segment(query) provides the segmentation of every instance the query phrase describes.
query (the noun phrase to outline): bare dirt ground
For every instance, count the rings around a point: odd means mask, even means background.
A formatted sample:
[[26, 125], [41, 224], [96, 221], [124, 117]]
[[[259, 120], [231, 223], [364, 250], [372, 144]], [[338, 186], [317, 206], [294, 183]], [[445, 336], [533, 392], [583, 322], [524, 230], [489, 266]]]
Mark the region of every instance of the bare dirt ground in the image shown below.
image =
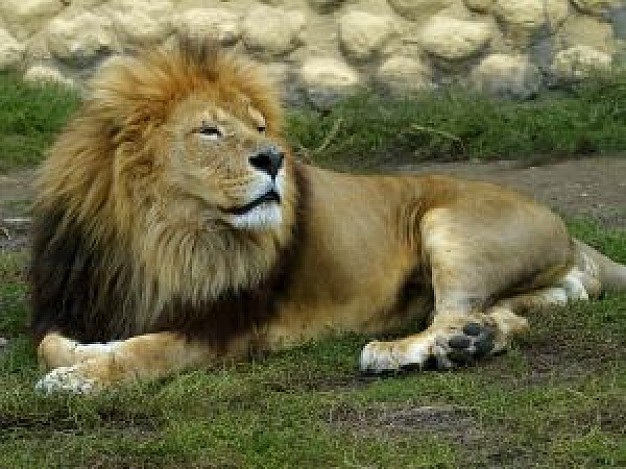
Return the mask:
[[[405, 172], [450, 174], [469, 178], [493, 181], [517, 188], [546, 203], [565, 216], [582, 216], [595, 219], [608, 228], [626, 229], [626, 157], [584, 157], [538, 166], [524, 166], [523, 162], [516, 161], [439, 163], [404, 166], [393, 169]], [[29, 202], [32, 196], [31, 182], [35, 174], [31, 169], [0, 175], [0, 249], [18, 249], [24, 247], [27, 242], [28, 224], [23, 219], [28, 217]]]
[[[579, 216], [596, 220], [607, 228], [626, 230], [626, 157], [582, 158], [538, 166], [524, 166], [519, 161], [506, 161], [485, 163], [473, 162], [414, 165], [391, 169], [404, 172], [450, 174], [474, 179], [487, 180], [514, 187], [533, 196], [568, 217]], [[435, 434], [456, 443], [471, 452], [486, 452], [487, 467], [502, 467], [502, 460], [515, 459], [515, 467], [531, 467], [534, 463], [532, 449], [527, 453], [510, 444], [507, 440], [499, 441], [470, 413], [458, 406], [428, 406], [372, 404], [372, 408], [364, 409], [338, 406], [329, 416], [329, 423], [343, 432], [351, 432], [358, 437], [386, 439], [411, 435], [418, 431], [426, 435]], [[522, 351], [533, 371], [525, 382], [506, 372], [507, 362], [495, 360], [486, 364], [486, 373], [499, 377], [504, 388], [508, 386], [518, 388], [545, 380], [567, 380], [570, 375], [573, 379], [595, 373], [607, 357], [619, 356], [621, 342], [608, 340], [592, 346], [581, 345], [572, 347], [578, 336], [570, 337], [576, 329], [569, 329], [567, 324], [548, 339], [540, 339]], [[32, 197], [31, 183], [34, 176], [34, 171], [20, 171], [0, 176], [0, 251], [23, 249], [28, 243], [28, 230], [29, 204]], [[311, 381], [310, 389], [324, 391], [362, 387], [375, 377], [351, 376]], [[618, 411], [609, 406], [593, 413], [594, 421], [621, 429]], [[0, 355], [8, 348], [10, 340], [0, 337]], [[5, 426], [24, 426], [30, 422], [26, 419], [18, 422], [4, 422]]]
[[7, 174], [0, 174], [0, 253], [2, 249], [20, 249], [26, 246], [29, 226], [27, 221], [32, 192], [31, 184], [34, 176], [34, 171], [30, 170], [24, 170]]
[[584, 157], [538, 166], [524, 166], [524, 162], [516, 161], [507, 161], [468, 163], [430, 164], [415, 166], [403, 166], [399, 170], [419, 173], [428, 173], [449, 174], [474, 179], [493, 181], [516, 188], [547, 204], [563, 215], [571, 217], [580, 216], [592, 218], [608, 228], [626, 229], [626, 157]]

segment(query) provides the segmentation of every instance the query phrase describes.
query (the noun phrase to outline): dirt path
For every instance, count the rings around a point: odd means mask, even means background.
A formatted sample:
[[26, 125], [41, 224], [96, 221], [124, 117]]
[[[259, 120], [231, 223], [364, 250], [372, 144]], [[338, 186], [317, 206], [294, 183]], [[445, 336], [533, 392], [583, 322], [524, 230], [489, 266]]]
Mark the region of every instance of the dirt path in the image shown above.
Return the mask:
[[0, 174], [0, 253], [2, 249], [21, 249], [27, 245], [27, 236], [29, 225], [22, 220], [28, 216], [29, 207], [32, 194], [31, 183], [35, 173], [31, 170], [25, 170], [8, 174]]
[[[417, 173], [430, 173], [451, 174], [476, 179], [490, 180], [515, 187], [546, 203], [564, 215], [590, 217], [611, 228], [626, 229], [626, 157], [603, 157], [574, 159], [542, 166], [522, 167], [518, 161], [505, 161], [485, 163], [475, 163], [467, 162], [403, 166], [398, 170]], [[26, 242], [26, 228], [14, 219], [28, 216], [28, 208], [32, 193], [30, 186], [34, 173], [31, 169], [0, 176], [0, 248], [22, 248]]]
[[428, 173], [451, 174], [476, 179], [493, 181], [514, 187], [533, 196], [566, 216], [581, 216], [593, 218], [608, 227], [626, 229], [626, 157], [616, 157], [588, 158], [571, 160], [540, 166], [522, 167], [519, 161], [504, 161], [485, 163], [467, 163], [433, 164], [401, 167], [400, 170], [418, 173]]

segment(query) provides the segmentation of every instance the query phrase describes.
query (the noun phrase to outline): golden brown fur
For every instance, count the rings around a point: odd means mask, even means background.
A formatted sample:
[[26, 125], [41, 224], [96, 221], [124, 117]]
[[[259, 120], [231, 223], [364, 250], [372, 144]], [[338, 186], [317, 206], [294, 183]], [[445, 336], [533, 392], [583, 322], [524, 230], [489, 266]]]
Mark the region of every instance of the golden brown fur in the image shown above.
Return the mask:
[[[260, 80], [260, 74], [253, 66], [232, 56], [221, 54], [214, 47], [189, 43], [174, 51], [146, 53], [139, 58], [128, 58], [102, 71], [92, 84], [93, 91], [80, 113], [58, 139], [41, 169], [37, 184], [36, 213], [48, 224], [51, 213], [61, 212], [57, 237], [64, 236], [63, 231], [78, 225], [86, 245], [100, 249], [104, 261], [97, 266], [101, 282], [109, 283], [123, 271], [123, 278], [129, 285], [120, 299], [127, 305], [117, 320], [125, 325], [114, 336], [128, 336], [143, 332], [159, 322], [158, 314], [168, 314], [171, 300], [195, 303], [217, 297], [227, 289], [245, 289], [258, 283], [275, 264], [282, 247], [288, 242], [294, 217], [295, 191], [289, 186], [283, 198], [285, 221], [279, 228], [265, 233], [244, 233], [226, 229], [220, 215], [211, 213], [219, 204], [227, 206], [233, 199], [219, 189], [221, 175], [217, 171], [206, 176], [196, 169], [192, 160], [178, 161], [166, 152], [172, 150], [169, 140], [178, 131], [171, 123], [172, 116], [181, 111], [180, 102], [187, 99], [187, 109], [195, 104], [190, 99], [218, 102], [223, 109], [253, 126], [259, 112], [265, 119], [265, 139], [277, 139], [280, 128], [280, 110], [274, 97]], [[213, 199], [204, 204], [202, 191], [208, 191]], [[231, 171], [228, 176], [239, 176]]]
[[597, 295], [606, 277], [616, 286], [626, 286], [626, 269], [571, 238], [557, 216], [534, 201], [496, 185], [442, 177], [354, 176], [324, 171], [294, 161], [280, 136], [280, 106], [256, 67], [207, 45], [183, 41], [178, 48], [145, 53], [110, 64], [93, 82], [91, 97], [55, 144], [39, 175], [32, 274], [34, 327], [42, 362], [53, 369], [38, 385], [45, 390], [62, 389], [79, 392], [135, 378], [151, 379], [226, 356], [241, 357], [257, 349], [274, 349], [338, 330], [375, 334], [414, 324], [429, 324], [425, 331], [394, 342], [371, 342], [363, 349], [360, 365], [364, 371], [378, 372], [410, 366], [447, 368], [505, 349], [511, 336], [526, 329], [527, 320], [517, 315], [531, 308]]

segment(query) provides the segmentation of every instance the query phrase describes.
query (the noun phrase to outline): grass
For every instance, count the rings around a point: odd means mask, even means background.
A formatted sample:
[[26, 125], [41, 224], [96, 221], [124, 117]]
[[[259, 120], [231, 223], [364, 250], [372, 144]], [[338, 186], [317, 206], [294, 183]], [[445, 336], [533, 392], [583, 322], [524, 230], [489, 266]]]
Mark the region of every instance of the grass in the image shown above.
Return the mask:
[[[355, 335], [324, 340], [272, 355], [261, 361], [228, 365], [209, 371], [191, 371], [164, 381], [107, 392], [95, 397], [57, 396], [47, 397], [33, 392], [33, 383], [41, 375], [26, 330], [26, 286], [23, 279], [24, 252], [3, 252], [0, 257], [0, 336], [11, 338], [9, 349], [0, 353], [0, 467], [21, 468], [71, 467], [82, 468], [212, 468], [347, 467], [424, 468], [535, 467], [558, 468], [625, 467], [626, 459], [626, 294], [611, 294], [601, 301], [579, 303], [531, 317], [532, 331], [507, 354], [452, 373], [423, 372], [378, 379], [360, 376], [355, 367], [359, 349], [369, 338]], [[575, 234], [625, 263], [626, 259], [626, 232], [606, 232], [593, 223], [575, 219], [569, 224]]]
[[626, 72], [618, 72], [609, 76], [596, 76], [591, 80], [571, 85], [569, 89], [558, 92], [543, 93], [531, 101], [496, 100], [464, 90], [454, 88], [420, 94], [404, 99], [388, 99], [374, 95], [360, 95], [344, 101], [327, 113], [303, 110], [289, 115], [288, 129], [292, 145], [304, 156], [322, 165], [346, 168], [357, 167], [373, 167], [430, 160], [501, 159], [557, 158], [577, 154], [624, 152], [626, 146]]
[[[10, 346], [0, 349], [0, 468], [279, 468], [283, 467], [402, 468], [563, 468], [626, 467], [626, 294], [610, 294], [602, 301], [576, 304], [531, 317], [532, 331], [507, 354], [452, 373], [423, 372], [380, 378], [361, 377], [356, 369], [358, 350], [370, 338], [356, 335], [333, 338], [272, 355], [265, 360], [185, 373], [160, 382], [133, 386], [90, 397], [39, 395], [32, 386], [41, 375], [26, 328], [27, 292], [23, 271], [27, 253], [0, 249], [0, 337], [10, 338]], [[573, 152], [620, 152], [626, 150], [626, 82], [618, 75], [527, 102], [495, 102], [451, 90], [440, 95], [424, 95], [405, 100], [381, 100], [372, 96], [353, 97], [324, 115], [307, 110], [289, 114], [288, 137], [301, 155], [328, 166], [367, 167], [433, 158], [448, 159], [553, 156]], [[10, 75], [0, 75], [0, 172], [35, 165], [47, 146], [79, 101], [76, 96], [58, 88], [25, 86]], [[574, 234], [626, 263], [626, 232], [609, 232], [585, 220], [570, 221]]]
[[[367, 168], [428, 160], [538, 158], [556, 158], [574, 154], [617, 153], [626, 151], [626, 72], [617, 72], [606, 75], [599, 75], [558, 92], [544, 92], [535, 99], [527, 101], [496, 100], [464, 90], [452, 88], [419, 94], [405, 98], [385, 98], [375, 95], [363, 94], [347, 99], [328, 112], [322, 113], [311, 110], [292, 110], [287, 117], [287, 137], [300, 156], [322, 165], [343, 168]], [[54, 85], [36, 86], [25, 84], [12, 74], [0, 74], [0, 172], [31, 166], [40, 161], [47, 146], [78, 105], [79, 99], [75, 93]]]
[[61, 87], [50, 84], [45, 85], [26, 84], [15, 75], [8, 73], [0, 73], [0, 172], [4, 172], [10, 169], [32, 166], [42, 160], [44, 152], [60, 129], [66, 122], [69, 116], [77, 107], [79, 99], [75, 93]]

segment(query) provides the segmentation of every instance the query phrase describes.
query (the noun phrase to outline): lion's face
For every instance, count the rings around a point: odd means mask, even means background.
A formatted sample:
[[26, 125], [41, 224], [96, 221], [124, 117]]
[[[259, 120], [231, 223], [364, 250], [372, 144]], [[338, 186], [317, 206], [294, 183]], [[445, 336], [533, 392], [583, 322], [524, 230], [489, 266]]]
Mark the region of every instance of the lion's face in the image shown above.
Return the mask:
[[267, 127], [265, 117], [244, 95], [217, 105], [211, 93], [192, 95], [176, 107], [166, 128], [170, 145], [164, 159], [167, 182], [183, 194], [199, 203], [204, 216], [210, 223], [223, 222], [237, 229], [265, 229], [278, 227], [284, 219], [291, 195], [289, 163], [285, 148], [279, 138], [272, 135]]

